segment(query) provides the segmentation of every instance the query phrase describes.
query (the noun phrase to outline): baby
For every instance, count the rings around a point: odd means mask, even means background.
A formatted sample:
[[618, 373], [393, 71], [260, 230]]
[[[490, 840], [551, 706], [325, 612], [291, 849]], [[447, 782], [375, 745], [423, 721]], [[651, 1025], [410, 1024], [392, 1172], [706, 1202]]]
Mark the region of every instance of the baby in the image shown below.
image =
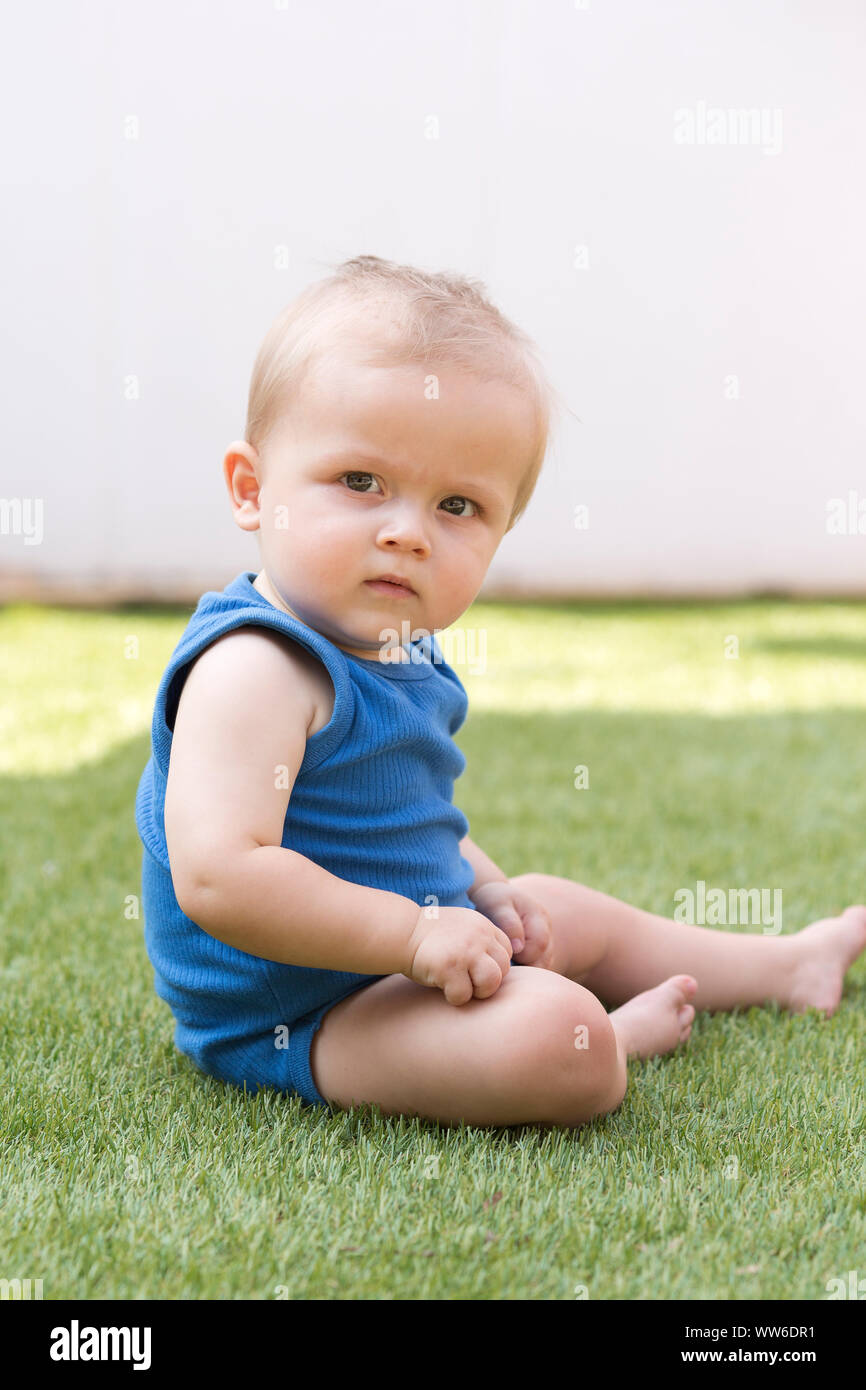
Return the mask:
[[564, 878], [536, 872], [510, 877], [474, 843], [451, 794], [466, 761], [453, 739], [466, 714], [466, 693], [435, 639], [474, 601], [499, 543], [528, 504], [546, 450], [553, 393], [527, 336], [489, 303], [479, 283], [362, 256], [305, 290], [271, 326], [253, 368], [246, 436], [227, 450], [224, 473], [237, 526], [260, 535], [261, 569], [201, 598], [157, 689], [151, 756], [139, 785], [135, 814], [143, 845], [145, 937], [159, 995], [173, 1008], [176, 1046], [209, 1074], [252, 1091], [270, 1086], [314, 1105], [378, 1104], [381, 1111], [491, 1127], [540, 1122], [574, 1128], [621, 1105], [629, 1060], [664, 1054], [688, 1040], [694, 1012], [764, 1004], [834, 1013], [846, 970], [866, 946], [866, 908], [857, 905], [790, 936], [742, 935], [666, 920]]

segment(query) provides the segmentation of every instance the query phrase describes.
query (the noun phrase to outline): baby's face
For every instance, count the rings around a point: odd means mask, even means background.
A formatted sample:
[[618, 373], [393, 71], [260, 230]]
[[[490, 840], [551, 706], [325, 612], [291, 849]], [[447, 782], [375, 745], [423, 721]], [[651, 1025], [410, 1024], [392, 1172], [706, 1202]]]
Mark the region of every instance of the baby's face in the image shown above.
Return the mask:
[[[538, 438], [530, 396], [500, 381], [483, 382], [455, 367], [437, 370], [438, 399], [429, 399], [430, 365], [368, 366], [348, 348], [319, 361], [308, 378], [298, 405], [270, 434], [260, 459], [252, 452], [261, 488], [257, 496], [263, 570], [255, 585], [270, 601], [292, 613], [352, 655], [374, 658], [397, 630], [399, 643], [451, 625], [476, 597], [503, 533]], [[405, 579], [412, 592], [374, 582], [386, 573]]]

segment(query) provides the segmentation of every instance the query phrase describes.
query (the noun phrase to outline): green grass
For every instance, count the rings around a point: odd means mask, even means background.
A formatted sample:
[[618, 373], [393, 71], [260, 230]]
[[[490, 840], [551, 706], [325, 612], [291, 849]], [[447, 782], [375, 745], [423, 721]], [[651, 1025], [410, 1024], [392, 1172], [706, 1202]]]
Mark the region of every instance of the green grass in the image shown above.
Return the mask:
[[[252, 1098], [203, 1076], [172, 1047], [170, 1013], [154, 994], [139, 921], [126, 915], [139, 888], [140, 850], [132, 809], [136, 784], [147, 756], [154, 690], [188, 614], [163, 610], [65, 611], [17, 605], [0, 610], [0, 675], [3, 679], [0, 900], [2, 1015], [0, 1278], [43, 1278], [44, 1298], [82, 1298], [295, 1298], [572, 1299], [583, 1284], [592, 1299], [824, 1299], [827, 1279], [866, 1269], [866, 1172], [863, 1153], [866, 959], [855, 964], [833, 1020], [766, 1008], [697, 1017], [688, 1049], [633, 1067], [622, 1107], [576, 1132], [533, 1125], [499, 1132], [383, 1117], [371, 1106], [332, 1116], [271, 1092]], [[486, 667], [456, 664], [470, 695], [470, 717], [458, 736], [469, 763], [456, 788], [475, 840], [512, 875], [532, 869], [565, 875], [670, 916], [676, 890], [693, 884], [782, 887], [786, 933], [865, 897], [866, 604], [754, 604], [474, 605], [457, 627], [486, 637]], [[576, 765], [589, 767], [589, 789], [574, 789]], [[738, 637], [739, 658], [725, 658], [725, 638]], [[138, 638], [138, 656], [125, 655], [126, 638]]]

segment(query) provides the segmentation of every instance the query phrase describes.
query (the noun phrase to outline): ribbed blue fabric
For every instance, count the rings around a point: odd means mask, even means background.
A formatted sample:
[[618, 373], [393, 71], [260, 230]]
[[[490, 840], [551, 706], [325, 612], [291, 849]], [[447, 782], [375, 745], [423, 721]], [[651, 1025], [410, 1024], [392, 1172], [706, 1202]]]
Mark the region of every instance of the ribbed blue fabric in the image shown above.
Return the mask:
[[432, 635], [410, 644], [411, 662], [387, 663], [350, 656], [316, 631], [269, 603], [253, 586], [254, 572], [243, 572], [221, 592], [209, 591], [201, 597], [159, 683], [153, 716], [151, 756], [139, 781], [134, 814], [143, 846], [142, 889], [145, 940], [158, 995], [170, 1005], [176, 1019], [175, 1045], [203, 1071], [253, 1092], [266, 1086], [299, 1095], [310, 1104], [328, 1105], [314, 1083], [309, 1061], [310, 1045], [326, 1011], [345, 996], [383, 976], [283, 964], [242, 952], [212, 937], [180, 910], [173, 888], [164, 827], [165, 794], [175, 714], [190, 663], [221, 634], [256, 624], [281, 632], [322, 659], [336, 690], [331, 721], [310, 738], [289, 801], [281, 842], [344, 879], [404, 895], [421, 906], [435, 899], [442, 906], [474, 907], [467, 893], [475, 875], [458, 844], [469, 828], [465, 815], [452, 803], [454, 781], [465, 768], [465, 757], [451, 738], [466, 718], [467, 694]]

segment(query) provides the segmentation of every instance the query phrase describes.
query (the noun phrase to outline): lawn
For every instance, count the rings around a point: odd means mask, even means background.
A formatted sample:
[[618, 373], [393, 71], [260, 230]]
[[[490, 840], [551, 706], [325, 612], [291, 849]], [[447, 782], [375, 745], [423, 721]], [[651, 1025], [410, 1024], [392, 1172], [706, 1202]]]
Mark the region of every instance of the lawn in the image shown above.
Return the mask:
[[[764, 1008], [696, 1018], [688, 1048], [633, 1067], [622, 1107], [577, 1131], [530, 1126], [500, 1132], [382, 1116], [371, 1106], [332, 1116], [271, 1092], [251, 1098], [202, 1075], [173, 1049], [170, 1011], [155, 995], [137, 911], [141, 852], [133, 812], [157, 683], [190, 610], [63, 611], [16, 604], [0, 610], [1, 752], [0, 979], [2, 986], [2, 1278], [43, 1279], [44, 1298], [125, 1299], [464, 1299], [826, 1299], [827, 1280], [866, 1270], [866, 1181], [863, 1084], [866, 1059], [866, 957], [850, 971], [840, 1009], [830, 1021]], [[457, 737], [469, 763], [456, 791], [475, 840], [510, 874], [534, 869], [568, 876], [670, 916], [677, 890], [695, 885], [781, 888], [786, 933], [866, 898], [866, 604], [757, 602], [719, 605], [475, 604], [458, 625], [473, 659], [455, 665], [470, 695], [470, 716]], [[574, 787], [580, 765], [590, 785]]]

